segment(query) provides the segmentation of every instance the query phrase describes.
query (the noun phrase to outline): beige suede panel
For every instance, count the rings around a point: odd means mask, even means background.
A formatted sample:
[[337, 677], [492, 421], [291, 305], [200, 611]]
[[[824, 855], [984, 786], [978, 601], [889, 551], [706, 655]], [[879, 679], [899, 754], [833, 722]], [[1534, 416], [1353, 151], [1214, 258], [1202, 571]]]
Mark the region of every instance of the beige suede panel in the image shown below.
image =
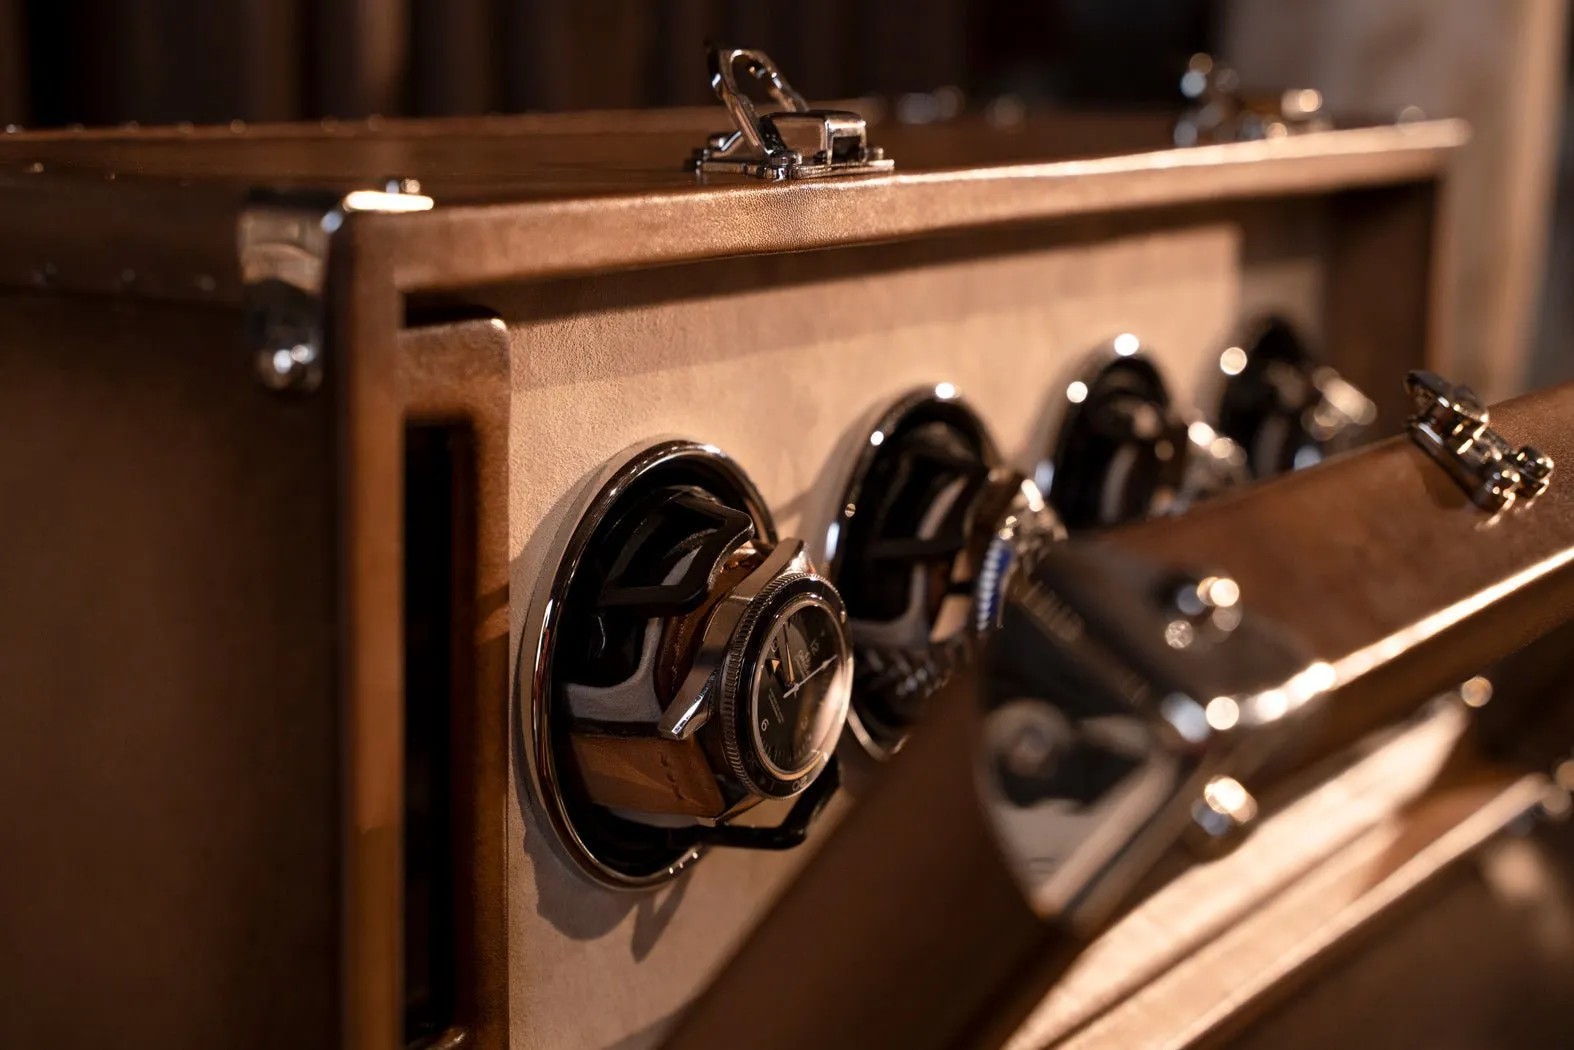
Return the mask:
[[[1054, 420], [1046, 410], [1093, 347], [1126, 330], [1152, 345], [1180, 402], [1187, 403], [1211, 376], [1221, 341], [1235, 324], [1241, 297], [1239, 230], [1223, 224], [1106, 239], [1035, 233], [766, 258], [555, 283], [501, 294], [513, 342], [511, 547], [512, 625], [516, 648], [553, 539], [602, 463], [632, 444], [671, 434], [717, 443], [749, 471], [773, 509], [782, 534], [804, 536], [819, 556], [831, 510], [841, 504], [843, 479], [871, 412], [914, 386], [952, 381], [980, 412], [1008, 456], [1026, 466], [1036, 458]], [[515, 1050], [647, 1047], [726, 955], [812, 846], [788, 855], [718, 850], [675, 886], [647, 895], [599, 891], [556, 857], [533, 810], [516, 797], [509, 806], [512, 1033]]]

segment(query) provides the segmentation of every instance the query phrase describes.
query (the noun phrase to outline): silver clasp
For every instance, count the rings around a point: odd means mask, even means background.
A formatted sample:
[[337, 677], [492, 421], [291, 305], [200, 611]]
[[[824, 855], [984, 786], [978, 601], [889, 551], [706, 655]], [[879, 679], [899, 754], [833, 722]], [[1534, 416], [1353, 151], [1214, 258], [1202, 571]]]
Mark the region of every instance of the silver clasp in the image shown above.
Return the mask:
[[[868, 145], [866, 119], [850, 111], [812, 110], [804, 97], [792, 87], [767, 55], [757, 50], [712, 47], [709, 54], [712, 87], [733, 118], [736, 131], [711, 135], [706, 146], [696, 149], [689, 165], [699, 174], [718, 172], [741, 174], [768, 180], [813, 178], [834, 175], [888, 173], [895, 165], [879, 148]], [[763, 84], [782, 112], [760, 115], [749, 97], [740, 90], [734, 70], [740, 62], [748, 73]]]
[[1548, 488], [1554, 460], [1528, 445], [1515, 449], [1489, 426], [1489, 412], [1470, 388], [1455, 385], [1428, 371], [1411, 371], [1405, 383], [1418, 410], [1408, 425], [1413, 439], [1454, 478], [1477, 505], [1493, 512], [1505, 509], [1517, 499], [1532, 500]]
[[1181, 80], [1181, 92], [1191, 102], [1174, 128], [1174, 143], [1180, 147], [1279, 138], [1331, 129], [1332, 125], [1325, 112], [1321, 93], [1311, 88], [1288, 89], [1275, 96], [1249, 96], [1242, 91], [1239, 76], [1234, 69], [1218, 63], [1206, 52], [1193, 55]]

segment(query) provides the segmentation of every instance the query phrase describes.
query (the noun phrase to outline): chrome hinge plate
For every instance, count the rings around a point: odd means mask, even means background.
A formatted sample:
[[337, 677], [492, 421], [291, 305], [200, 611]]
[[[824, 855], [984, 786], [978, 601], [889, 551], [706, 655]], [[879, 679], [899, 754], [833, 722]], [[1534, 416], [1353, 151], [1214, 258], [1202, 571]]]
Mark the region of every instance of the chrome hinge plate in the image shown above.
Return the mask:
[[237, 223], [237, 243], [248, 337], [260, 380], [270, 391], [310, 393], [322, 384], [325, 325], [324, 300], [332, 240], [348, 215], [360, 212], [406, 212], [430, 210], [434, 203], [414, 179], [389, 179], [382, 190], [358, 190], [335, 198], [311, 193], [258, 196], [242, 210]]

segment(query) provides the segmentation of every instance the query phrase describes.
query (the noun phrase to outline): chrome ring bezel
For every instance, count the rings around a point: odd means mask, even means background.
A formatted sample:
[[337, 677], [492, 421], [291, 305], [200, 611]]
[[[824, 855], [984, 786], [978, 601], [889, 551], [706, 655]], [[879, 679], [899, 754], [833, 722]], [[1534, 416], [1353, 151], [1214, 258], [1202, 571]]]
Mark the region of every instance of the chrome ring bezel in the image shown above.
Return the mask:
[[[846, 630], [846, 612], [833, 586], [815, 573], [791, 573], [772, 582], [753, 602], [759, 611], [738, 624], [736, 642], [723, 667], [719, 713], [723, 734], [723, 749], [732, 773], [764, 797], [783, 799], [799, 794], [815, 781], [833, 755], [850, 707], [850, 680], [853, 656]], [[841, 666], [836, 673], [848, 677], [848, 689], [838, 701], [837, 728], [827, 748], [814, 763], [795, 774], [777, 769], [765, 755], [754, 724], [764, 642], [781, 621], [808, 604], [824, 610], [836, 624]]]
[[[953, 384], [943, 382], [909, 391], [890, 403], [860, 436], [860, 448], [826, 532], [826, 572], [833, 584], [840, 580], [845, 550], [843, 534], [848, 524], [857, 514], [857, 497], [886, 439], [921, 413], [934, 413], [937, 421], [950, 423], [977, 443], [984, 464], [992, 469], [1002, 465], [1002, 458], [986, 424]], [[863, 751], [877, 761], [884, 761], [899, 751], [905, 740], [905, 734], [891, 743], [883, 739], [862, 718], [856, 694], [848, 707], [847, 726]]]
[[[1130, 333], [1104, 341], [1081, 356], [1064, 375], [1064, 381], [1053, 389], [1042, 416], [1041, 432], [1045, 435], [1045, 442], [1033, 471], [1033, 480], [1056, 514], [1064, 519], [1062, 503], [1065, 483], [1060, 478], [1065, 448], [1073, 431], [1085, 425], [1084, 419], [1091, 406], [1086, 401], [1108, 374], [1116, 370], [1136, 371], [1152, 384], [1152, 400], [1161, 411], [1173, 418], [1181, 411], [1164, 370], [1159, 364], [1150, 345], [1131, 336], [1135, 342], [1122, 344]], [[1184, 448], [1175, 450], [1176, 458], [1168, 473], [1177, 486], [1185, 452]], [[1072, 397], [1072, 389], [1081, 386], [1081, 398]], [[1085, 470], [1090, 468], [1083, 464], [1074, 464], [1070, 469]]]

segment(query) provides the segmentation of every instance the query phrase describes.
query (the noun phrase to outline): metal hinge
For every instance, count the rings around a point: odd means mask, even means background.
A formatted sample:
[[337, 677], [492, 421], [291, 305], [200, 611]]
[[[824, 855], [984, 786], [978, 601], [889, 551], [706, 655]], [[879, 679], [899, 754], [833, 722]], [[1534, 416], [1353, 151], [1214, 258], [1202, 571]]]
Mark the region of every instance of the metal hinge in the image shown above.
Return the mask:
[[1191, 102], [1174, 127], [1174, 140], [1177, 147], [1279, 138], [1332, 129], [1333, 125], [1325, 113], [1322, 93], [1310, 88], [1292, 88], [1275, 95], [1249, 96], [1242, 90], [1239, 76], [1233, 69], [1218, 63], [1207, 53], [1193, 55], [1181, 80], [1181, 92]]
[[1489, 426], [1489, 411], [1469, 387], [1457, 386], [1428, 371], [1412, 371], [1405, 382], [1418, 411], [1408, 424], [1413, 440], [1448, 472], [1477, 505], [1489, 511], [1502, 511], [1517, 500], [1530, 501], [1546, 491], [1555, 462], [1531, 446], [1514, 447]]
[[238, 223], [238, 249], [248, 336], [261, 382], [272, 391], [309, 393], [322, 383], [325, 323], [324, 297], [332, 239], [348, 215], [360, 212], [407, 212], [431, 210], [433, 203], [414, 179], [388, 179], [382, 190], [360, 190], [336, 197], [307, 193], [259, 196], [242, 211]]
[[[697, 174], [720, 173], [742, 174], [766, 180], [801, 179], [840, 175], [876, 174], [892, 171], [895, 163], [879, 148], [868, 145], [866, 118], [850, 111], [816, 110], [790, 85], [767, 54], [754, 50], [712, 47], [708, 53], [712, 88], [731, 114], [736, 130], [711, 136], [707, 144], [694, 152], [689, 164]], [[760, 116], [751, 100], [739, 88], [734, 69], [740, 62], [747, 73], [761, 82], [783, 111]]]

